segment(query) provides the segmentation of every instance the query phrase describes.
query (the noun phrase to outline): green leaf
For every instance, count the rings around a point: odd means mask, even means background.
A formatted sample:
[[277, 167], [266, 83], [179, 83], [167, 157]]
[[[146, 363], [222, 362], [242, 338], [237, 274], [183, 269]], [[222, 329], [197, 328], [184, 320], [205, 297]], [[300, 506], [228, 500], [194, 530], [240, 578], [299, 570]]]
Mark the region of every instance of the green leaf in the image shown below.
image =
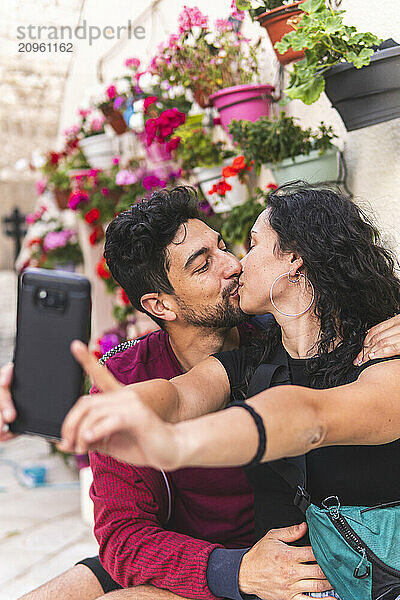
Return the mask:
[[328, 17], [325, 24], [325, 29], [327, 34], [329, 35], [341, 30], [342, 26], [342, 18], [339, 16], [331, 16], [333, 17]]
[[363, 48], [358, 55], [354, 52], [350, 52], [346, 53], [346, 60], [353, 63], [356, 68], [358, 69], [368, 65], [370, 62], [371, 57], [374, 53], [372, 49], [368, 48]]
[[236, 0], [236, 8], [239, 10], [250, 10], [252, 6], [250, 1], [244, 0]]
[[297, 33], [298, 36], [298, 32], [294, 31], [291, 32], [286, 34], [282, 37], [280, 41], [275, 44], [274, 48], [276, 48], [280, 54], [284, 54], [285, 52], [291, 48], [293, 42], [293, 38], [295, 38]]
[[285, 91], [288, 96], [293, 99], [298, 99], [302, 100], [305, 104], [309, 105], [317, 101], [325, 88], [325, 82], [323, 76], [318, 76], [313, 79], [309, 80], [302, 84], [297, 86], [292, 86], [286, 89]]
[[318, 11], [322, 8], [325, 8], [325, 0], [307, 0], [298, 7], [303, 11], [309, 14], [314, 13]]

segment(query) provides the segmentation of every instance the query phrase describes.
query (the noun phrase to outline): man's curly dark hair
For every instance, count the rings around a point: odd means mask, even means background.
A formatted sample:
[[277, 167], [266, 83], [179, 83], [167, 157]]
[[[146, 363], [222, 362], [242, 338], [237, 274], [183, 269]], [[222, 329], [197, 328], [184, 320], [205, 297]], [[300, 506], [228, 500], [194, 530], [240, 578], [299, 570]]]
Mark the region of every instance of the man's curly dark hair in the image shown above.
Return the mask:
[[[173, 294], [174, 290], [168, 278], [169, 260], [166, 248], [174, 239], [181, 225], [192, 219], [200, 218], [196, 206], [196, 191], [188, 186], [179, 186], [169, 190], [165, 189], [153, 193], [150, 199], [145, 199], [133, 205], [130, 209], [119, 214], [107, 227], [104, 256], [112, 275], [125, 291], [131, 303], [137, 310], [145, 312], [140, 303], [141, 298], [145, 293], [158, 292]], [[162, 328], [163, 321], [150, 315]]]
[[[368, 328], [400, 312], [400, 282], [395, 272], [396, 262], [391, 253], [381, 245], [379, 232], [363, 212], [350, 198], [339, 191], [328, 187], [312, 187], [297, 182], [282, 187], [270, 194], [268, 201], [267, 221], [278, 236], [277, 252], [296, 252], [303, 260], [305, 273], [314, 286], [315, 292], [314, 311], [320, 321], [321, 332], [314, 357], [308, 361], [307, 368], [315, 387], [332, 387], [343, 381], [343, 377], [353, 366], [352, 362], [361, 348]], [[278, 329], [275, 325], [267, 336], [266, 343], [267, 355], [280, 335]]]

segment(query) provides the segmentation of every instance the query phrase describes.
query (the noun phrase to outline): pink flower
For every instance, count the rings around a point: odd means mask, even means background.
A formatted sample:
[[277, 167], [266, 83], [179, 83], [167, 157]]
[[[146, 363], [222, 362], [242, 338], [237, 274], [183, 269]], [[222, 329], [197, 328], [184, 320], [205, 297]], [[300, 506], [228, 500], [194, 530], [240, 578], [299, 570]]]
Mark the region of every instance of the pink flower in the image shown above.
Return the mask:
[[82, 118], [86, 118], [91, 112], [91, 109], [80, 109], [79, 108], [78, 113]]
[[147, 112], [148, 106], [149, 106], [154, 103], [157, 102], [157, 96], [150, 96], [146, 98], [145, 99], [143, 105], [145, 114], [147, 114]]
[[44, 251], [47, 252], [53, 250], [57, 248], [65, 247], [75, 232], [72, 230], [61, 230], [63, 231], [50, 232], [44, 237], [43, 246]]
[[42, 216], [47, 209], [45, 206], [40, 206], [38, 210], [35, 213], [29, 214], [26, 216], [25, 220], [27, 224], [33, 224], [37, 222]]
[[189, 7], [185, 5], [183, 10], [180, 14], [178, 18], [179, 26], [180, 24], [179, 31], [181, 33], [187, 32], [194, 27], [208, 28], [208, 17], [202, 14], [198, 7]]
[[69, 208], [72, 210], [77, 210], [77, 209], [82, 202], [88, 203], [89, 201], [89, 195], [87, 191], [83, 190], [75, 190], [71, 192], [69, 199]]
[[47, 185], [47, 184], [46, 180], [42, 179], [36, 182], [36, 192], [38, 196], [41, 196], [45, 190]]
[[78, 125], [72, 125], [72, 126], [66, 129], [65, 128], [64, 135], [67, 137], [73, 137], [77, 135], [77, 134], [80, 130], [80, 126]]
[[150, 190], [155, 188], [158, 187], [165, 187], [166, 183], [164, 180], [158, 178], [157, 176], [153, 175], [149, 175], [145, 177], [144, 177], [142, 182], [143, 186], [146, 190]]
[[137, 69], [140, 65], [140, 60], [137, 58], [133, 57], [131, 58], [127, 58], [125, 61], [125, 66]]
[[107, 96], [109, 99], [110, 100], [116, 97], [117, 93], [117, 91], [115, 85], [112, 85], [108, 87], [106, 91]]
[[101, 189], [101, 194], [104, 196], [108, 196], [110, 192], [110, 190], [108, 188], [104, 187], [102, 188]]
[[231, 5], [231, 9], [232, 13], [231, 14], [232, 18], [237, 19], [235, 20], [243, 21], [244, 19], [244, 11], [241, 11], [237, 9], [235, 0], [232, 0]]
[[91, 129], [94, 131], [101, 131], [103, 127], [105, 121], [105, 117], [104, 116], [101, 116], [94, 118], [91, 123]]
[[216, 19], [214, 24], [216, 28], [223, 32], [228, 31], [233, 29], [233, 26], [231, 22], [226, 19], [220, 18]]
[[169, 153], [170, 152], [176, 149], [178, 146], [181, 140], [182, 139], [178, 136], [176, 136], [166, 143], [166, 149]]
[[116, 178], [116, 184], [119, 185], [131, 185], [137, 182], [138, 180], [138, 176], [135, 172], [125, 169], [127, 170], [122, 170], [117, 173]]
[[171, 34], [169, 39], [168, 42], [168, 48], [172, 50], [176, 48], [178, 44], [176, 43], [180, 40], [180, 36], [176, 34]]
[[118, 165], [120, 161], [120, 158], [116, 156], [117, 157], [113, 157], [112, 161], [113, 165]]

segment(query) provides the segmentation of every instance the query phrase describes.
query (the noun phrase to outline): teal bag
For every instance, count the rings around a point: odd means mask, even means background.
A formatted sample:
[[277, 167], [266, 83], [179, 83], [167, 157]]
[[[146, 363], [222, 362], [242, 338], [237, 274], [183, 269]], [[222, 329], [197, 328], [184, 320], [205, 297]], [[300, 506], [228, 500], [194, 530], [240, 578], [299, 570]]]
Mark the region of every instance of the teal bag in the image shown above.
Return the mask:
[[[341, 506], [339, 500], [335, 495], [324, 500], [324, 509], [310, 503], [305, 513], [311, 544], [317, 561], [335, 590], [342, 600], [400, 600], [400, 501], [383, 504], [373, 507], [349, 506]], [[307, 493], [302, 490], [303, 499]]]

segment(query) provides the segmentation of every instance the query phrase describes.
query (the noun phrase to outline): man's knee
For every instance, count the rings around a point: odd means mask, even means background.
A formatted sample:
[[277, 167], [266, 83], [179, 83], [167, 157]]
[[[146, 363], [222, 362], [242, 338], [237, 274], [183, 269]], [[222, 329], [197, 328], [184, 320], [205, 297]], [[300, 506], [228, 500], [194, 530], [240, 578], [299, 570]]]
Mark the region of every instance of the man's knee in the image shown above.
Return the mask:
[[97, 600], [183, 600], [182, 598], [167, 590], [162, 589], [149, 585], [144, 585], [113, 591], [96, 599]]
[[81, 564], [79, 564], [46, 583], [22, 596], [19, 600], [78, 600], [94, 600], [103, 594], [103, 590], [97, 578], [89, 568]]

